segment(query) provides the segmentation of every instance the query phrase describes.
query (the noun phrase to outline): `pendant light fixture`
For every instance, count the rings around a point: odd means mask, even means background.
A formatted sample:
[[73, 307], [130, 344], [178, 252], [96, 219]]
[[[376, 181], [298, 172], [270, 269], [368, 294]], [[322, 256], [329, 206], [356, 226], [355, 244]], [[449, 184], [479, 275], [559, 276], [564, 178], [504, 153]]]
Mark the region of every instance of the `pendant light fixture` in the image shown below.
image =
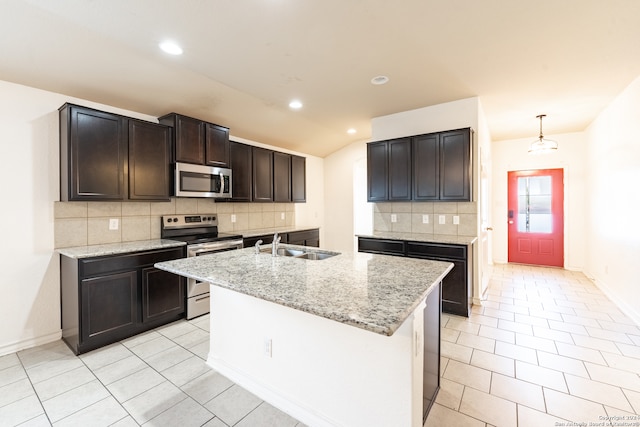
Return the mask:
[[551, 140], [543, 138], [542, 123], [542, 119], [547, 116], [544, 114], [536, 116], [540, 121], [540, 131], [538, 139], [532, 142], [528, 151], [531, 154], [537, 154], [550, 153], [555, 151], [558, 149], [558, 145], [556, 141]]

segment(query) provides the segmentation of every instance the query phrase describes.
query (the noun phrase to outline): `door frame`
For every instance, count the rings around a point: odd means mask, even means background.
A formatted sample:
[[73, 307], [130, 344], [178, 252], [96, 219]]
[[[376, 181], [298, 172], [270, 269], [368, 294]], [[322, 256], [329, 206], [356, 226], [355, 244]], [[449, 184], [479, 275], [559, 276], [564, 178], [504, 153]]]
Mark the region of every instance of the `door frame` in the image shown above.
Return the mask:
[[[537, 169], [512, 170], [507, 172], [507, 257], [508, 263], [516, 263], [552, 267], [557, 267], [564, 268], [566, 260], [565, 256], [566, 250], [565, 235], [566, 231], [565, 218], [566, 191], [565, 184], [565, 180], [566, 172], [565, 168], [541, 168]], [[526, 176], [545, 176], [545, 173], [559, 175], [561, 182], [558, 184], [552, 182], [552, 188], [560, 188], [561, 192], [561, 199], [554, 206], [552, 198], [552, 212], [555, 215], [559, 209], [561, 217], [560, 222], [560, 230], [553, 233], [556, 239], [560, 239], [560, 246], [557, 250], [561, 259], [560, 263], [552, 262], [524, 262], [518, 259], [514, 260], [512, 249], [514, 239], [512, 237], [512, 223], [517, 227], [517, 220], [514, 224], [512, 219], [509, 216], [509, 209], [512, 209], [511, 180], [513, 174], [517, 177]], [[559, 223], [554, 217], [553, 221], [554, 227]], [[513, 209], [516, 213], [517, 218], [517, 209]]]

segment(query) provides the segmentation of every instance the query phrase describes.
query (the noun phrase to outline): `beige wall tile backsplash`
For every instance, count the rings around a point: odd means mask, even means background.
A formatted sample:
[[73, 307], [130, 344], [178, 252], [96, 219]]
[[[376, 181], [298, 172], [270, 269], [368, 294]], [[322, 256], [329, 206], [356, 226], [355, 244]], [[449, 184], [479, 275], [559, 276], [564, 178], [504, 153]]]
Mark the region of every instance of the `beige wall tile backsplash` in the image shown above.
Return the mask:
[[[477, 202], [460, 202], [456, 203], [444, 202], [387, 202], [374, 204], [374, 231], [410, 232], [446, 235], [477, 236]], [[459, 218], [459, 224], [453, 224], [454, 216]], [[424, 223], [423, 218], [426, 214], [428, 222]], [[439, 224], [442, 216], [445, 224]], [[392, 223], [392, 215], [395, 216], [396, 221]]]
[[[220, 232], [229, 232], [295, 225], [295, 205], [291, 203], [216, 203], [212, 200], [206, 199], [172, 198], [170, 202], [55, 202], [54, 210], [55, 218], [55, 248], [144, 240], [160, 238], [161, 216], [170, 214], [217, 213]], [[118, 230], [109, 230], [109, 219], [118, 219]], [[232, 223], [232, 215], [236, 217]]]

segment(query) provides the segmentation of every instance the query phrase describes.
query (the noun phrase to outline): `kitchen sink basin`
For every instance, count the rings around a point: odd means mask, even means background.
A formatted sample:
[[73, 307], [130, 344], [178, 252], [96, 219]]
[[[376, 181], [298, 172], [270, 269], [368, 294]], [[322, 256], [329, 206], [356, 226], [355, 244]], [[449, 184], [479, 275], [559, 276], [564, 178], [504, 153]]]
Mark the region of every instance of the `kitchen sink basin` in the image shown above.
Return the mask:
[[[280, 247], [280, 248], [277, 249], [277, 256], [294, 257], [298, 257], [305, 254], [303, 251], [294, 249]], [[260, 251], [263, 253], [267, 253], [272, 254], [272, 249], [270, 245], [269, 247], [263, 248]]]
[[299, 256], [299, 258], [302, 258], [310, 260], [321, 260], [335, 256], [338, 253], [324, 252], [308, 252]]
[[[321, 260], [332, 257], [340, 253], [335, 252], [323, 251], [312, 251], [306, 252], [302, 250], [290, 248], [283, 247], [279, 247], [277, 250], [276, 256], [291, 257], [304, 259], [311, 260]], [[261, 253], [270, 254], [273, 252], [270, 244], [268, 247], [262, 247], [260, 250]]]

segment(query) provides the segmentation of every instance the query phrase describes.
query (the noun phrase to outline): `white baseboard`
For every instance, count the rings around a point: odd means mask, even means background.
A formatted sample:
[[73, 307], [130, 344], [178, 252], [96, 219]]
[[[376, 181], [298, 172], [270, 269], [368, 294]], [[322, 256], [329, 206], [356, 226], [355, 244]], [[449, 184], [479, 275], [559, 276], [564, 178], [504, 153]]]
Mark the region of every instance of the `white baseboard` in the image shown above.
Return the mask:
[[640, 328], [640, 312], [637, 308], [630, 305], [628, 303], [625, 299], [621, 298], [602, 280], [596, 277], [592, 277], [585, 272], [585, 275], [591, 279], [595, 284], [612, 302], [616, 304], [621, 311], [627, 316]]
[[13, 353], [29, 348], [34, 347], [56, 341], [62, 338], [62, 331], [60, 331], [45, 335], [37, 337], [33, 337], [24, 339], [16, 342], [0, 346], [0, 356]]
[[244, 388], [275, 407], [309, 426], [318, 427], [341, 427], [340, 423], [316, 411], [301, 404], [292, 396], [286, 395], [264, 383], [258, 382], [244, 373], [218, 359], [213, 358], [209, 355], [207, 363], [210, 367], [238, 385]]

